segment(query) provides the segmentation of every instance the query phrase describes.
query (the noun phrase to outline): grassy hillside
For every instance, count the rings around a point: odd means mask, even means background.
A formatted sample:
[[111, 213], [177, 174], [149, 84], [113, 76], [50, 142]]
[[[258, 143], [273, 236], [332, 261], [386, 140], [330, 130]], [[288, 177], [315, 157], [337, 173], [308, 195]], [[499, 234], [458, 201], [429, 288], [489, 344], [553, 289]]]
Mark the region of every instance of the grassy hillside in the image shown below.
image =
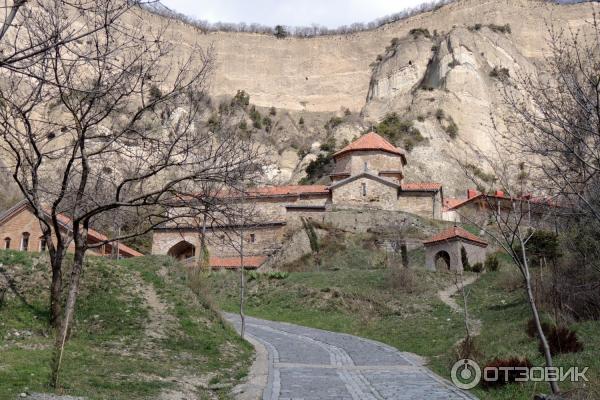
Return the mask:
[[[311, 258], [304, 260], [313, 271], [300, 270], [296, 264], [290, 270], [304, 272], [250, 274], [246, 311], [249, 315], [353, 334], [382, 341], [404, 351], [409, 351], [427, 357], [430, 367], [439, 374], [448, 378], [452, 364], [458, 359], [454, 346], [464, 335], [462, 314], [453, 311], [439, 299], [437, 292], [453, 284], [453, 275], [427, 272], [415, 262], [416, 270], [385, 268], [382, 252], [363, 246], [348, 246], [335, 248], [335, 254], [322, 254], [321, 270], [317, 271]], [[476, 282], [470, 286], [470, 311], [473, 317], [482, 321], [481, 335], [476, 340], [477, 351], [476, 360], [483, 365], [494, 357], [526, 356], [536, 365], [543, 365], [543, 359], [537, 349], [537, 341], [526, 336], [525, 327], [530, 316], [527, 304], [514, 269], [505, 261], [499, 271], [482, 274]], [[600, 352], [599, 321], [572, 324], [585, 346], [583, 353], [556, 356], [556, 365], [590, 366], [588, 390], [571, 392], [570, 398], [600, 399], [600, 361], [596, 358]], [[225, 310], [236, 311], [238, 275], [233, 273], [216, 273], [210, 277], [215, 299]], [[548, 392], [547, 384], [510, 385], [499, 389], [485, 390], [478, 388], [473, 391], [480, 399], [531, 399], [534, 393]], [[562, 389], [573, 389], [570, 384], [562, 384]], [[321, 251], [327, 253], [332, 248], [326, 248]], [[358, 268], [362, 262], [364, 269]]]
[[[238, 339], [237, 335], [223, 323], [203, 294], [201, 288], [191, 280], [180, 266], [167, 258], [144, 257], [114, 263], [104, 259], [90, 257], [86, 266], [72, 337], [67, 346], [61, 383], [65, 394], [85, 396], [90, 399], [140, 399], [157, 398], [162, 395], [174, 398], [227, 398], [228, 389], [245, 375], [252, 352], [250, 346]], [[47, 392], [52, 335], [46, 323], [48, 272], [47, 263], [40, 256], [8, 251], [0, 251], [0, 287], [8, 287], [0, 311], [0, 399], [12, 399], [22, 392]]]

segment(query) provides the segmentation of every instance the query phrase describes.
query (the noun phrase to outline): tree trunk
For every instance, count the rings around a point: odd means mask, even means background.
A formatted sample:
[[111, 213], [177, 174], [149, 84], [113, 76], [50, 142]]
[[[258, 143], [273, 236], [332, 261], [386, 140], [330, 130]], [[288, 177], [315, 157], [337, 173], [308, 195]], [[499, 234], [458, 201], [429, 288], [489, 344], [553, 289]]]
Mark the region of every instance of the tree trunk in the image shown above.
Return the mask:
[[[85, 251], [85, 247], [80, 245], [76, 245], [73, 267], [71, 274], [69, 285], [69, 290], [63, 317], [59, 328], [57, 332], [54, 351], [51, 368], [51, 384], [54, 388], [58, 388], [59, 384], [59, 375], [65, 346], [68, 336], [69, 329], [71, 321], [74, 315], [79, 288], [81, 275], [83, 268], [83, 264]], [[82, 239], [79, 243], [85, 243], [86, 239]]]
[[[522, 238], [519, 235], [520, 246], [521, 244], [522, 259], [522, 263], [529, 305], [531, 309], [538, 334], [543, 350], [546, 363], [546, 367], [550, 368], [553, 367], [553, 361], [548, 342], [543, 331], [540, 320], [532, 289], [530, 272], [529, 271], [527, 257], [525, 249], [525, 244]], [[549, 383], [552, 393], [556, 394], [560, 392], [557, 382], [551, 380]]]
[[62, 285], [62, 265], [64, 258], [61, 249], [56, 249], [55, 254], [51, 259], [51, 266], [52, 272], [50, 292], [50, 322], [51, 326], [58, 329], [60, 325], [61, 315], [62, 309], [61, 305]]

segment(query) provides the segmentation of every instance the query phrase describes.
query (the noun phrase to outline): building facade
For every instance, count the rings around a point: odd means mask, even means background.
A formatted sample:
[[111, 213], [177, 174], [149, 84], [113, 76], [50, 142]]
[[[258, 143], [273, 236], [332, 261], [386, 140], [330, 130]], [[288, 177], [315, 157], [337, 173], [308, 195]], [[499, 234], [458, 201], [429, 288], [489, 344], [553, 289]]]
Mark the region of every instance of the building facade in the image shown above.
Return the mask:
[[[0, 237], [2, 249], [35, 252], [45, 252], [48, 246], [43, 237], [39, 221], [32, 211], [29, 205], [26, 201], [22, 201], [0, 215]], [[119, 256], [123, 258], [141, 256], [142, 254], [129, 247], [122, 244], [107, 243], [101, 246], [92, 248], [88, 250], [88, 254], [102, 256], [110, 256], [116, 253], [118, 247]], [[91, 245], [104, 242], [109, 239], [104, 235], [94, 230], [90, 229], [88, 233], [88, 241]], [[63, 234], [67, 234], [71, 230], [69, 218], [63, 215], [59, 215], [59, 221], [61, 225]], [[69, 253], [74, 251], [74, 245], [71, 243], [68, 248]]]

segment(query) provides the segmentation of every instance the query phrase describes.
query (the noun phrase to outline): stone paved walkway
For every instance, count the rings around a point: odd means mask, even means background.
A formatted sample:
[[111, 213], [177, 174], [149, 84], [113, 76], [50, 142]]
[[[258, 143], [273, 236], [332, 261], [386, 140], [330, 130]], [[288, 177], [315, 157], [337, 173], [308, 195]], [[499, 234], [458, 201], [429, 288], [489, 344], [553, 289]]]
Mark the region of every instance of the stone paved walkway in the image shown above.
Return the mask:
[[[247, 317], [246, 322], [246, 334], [264, 345], [269, 352], [268, 382], [263, 394], [263, 400], [381, 400], [385, 399], [436, 400], [474, 399], [476, 398], [457, 389], [450, 383], [435, 375], [421, 364], [418, 357], [410, 353], [404, 353], [384, 344], [350, 335], [331, 332], [289, 324], [263, 320]], [[239, 329], [240, 323], [239, 316], [227, 313], [225, 317]]]

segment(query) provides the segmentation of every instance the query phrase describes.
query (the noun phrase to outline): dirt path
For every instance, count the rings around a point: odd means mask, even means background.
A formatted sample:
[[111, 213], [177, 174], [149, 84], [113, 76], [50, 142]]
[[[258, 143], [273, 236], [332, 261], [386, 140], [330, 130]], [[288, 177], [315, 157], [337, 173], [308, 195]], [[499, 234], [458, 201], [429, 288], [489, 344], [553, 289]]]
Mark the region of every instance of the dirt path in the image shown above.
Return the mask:
[[[438, 292], [438, 297], [455, 312], [463, 314], [463, 307], [458, 304], [453, 297], [460, 289], [454, 283], [445, 289]], [[480, 334], [482, 322], [478, 319], [474, 319], [470, 317], [470, 324], [471, 336], [477, 336]], [[478, 279], [478, 275], [473, 275], [463, 280], [463, 286], [467, 286], [473, 283]], [[460, 300], [462, 303], [462, 298]]]

